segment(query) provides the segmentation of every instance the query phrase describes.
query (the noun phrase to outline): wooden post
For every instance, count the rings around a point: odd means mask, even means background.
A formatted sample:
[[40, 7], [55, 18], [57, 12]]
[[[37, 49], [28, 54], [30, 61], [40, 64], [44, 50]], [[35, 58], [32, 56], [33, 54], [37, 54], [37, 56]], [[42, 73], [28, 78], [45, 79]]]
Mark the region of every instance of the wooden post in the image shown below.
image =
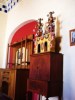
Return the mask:
[[26, 68], [26, 53], [27, 41], [25, 36], [25, 58], [24, 65]]
[[6, 64], [6, 68], [8, 68], [8, 62], [9, 58], [8, 60], [9, 54], [9, 45], [8, 43], [7, 52], [7, 59]]
[[21, 56], [20, 65], [22, 69], [22, 43], [23, 39], [22, 38], [21, 45]]

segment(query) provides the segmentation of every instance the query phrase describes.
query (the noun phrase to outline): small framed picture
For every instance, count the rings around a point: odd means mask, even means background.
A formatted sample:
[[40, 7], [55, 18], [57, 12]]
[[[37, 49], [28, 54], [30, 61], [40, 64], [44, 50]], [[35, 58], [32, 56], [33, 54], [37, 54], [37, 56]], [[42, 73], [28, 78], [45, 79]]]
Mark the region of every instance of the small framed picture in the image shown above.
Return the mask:
[[75, 44], [75, 29], [73, 29], [69, 31], [70, 33], [70, 46], [74, 46]]

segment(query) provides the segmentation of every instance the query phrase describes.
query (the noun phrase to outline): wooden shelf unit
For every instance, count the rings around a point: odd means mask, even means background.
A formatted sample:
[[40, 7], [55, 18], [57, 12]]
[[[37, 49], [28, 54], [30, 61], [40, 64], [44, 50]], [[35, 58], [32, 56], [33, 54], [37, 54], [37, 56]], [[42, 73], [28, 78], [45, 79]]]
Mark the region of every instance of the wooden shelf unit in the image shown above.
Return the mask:
[[4, 94], [8, 96], [13, 100], [26, 100], [27, 88], [27, 79], [29, 76], [29, 69], [0, 69], [0, 93]]
[[[30, 36], [26, 36], [25, 39], [23, 39], [20, 41], [9, 44], [8, 43], [8, 48], [7, 59], [7, 63], [6, 68], [10, 68], [8, 67], [12, 66], [12, 68], [29, 68], [30, 60], [30, 56], [33, 52], [33, 35], [28, 35]], [[12, 58], [9, 57], [10, 53], [9, 55], [9, 51], [13, 52], [12, 53]], [[9, 60], [10, 59], [12, 60]]]

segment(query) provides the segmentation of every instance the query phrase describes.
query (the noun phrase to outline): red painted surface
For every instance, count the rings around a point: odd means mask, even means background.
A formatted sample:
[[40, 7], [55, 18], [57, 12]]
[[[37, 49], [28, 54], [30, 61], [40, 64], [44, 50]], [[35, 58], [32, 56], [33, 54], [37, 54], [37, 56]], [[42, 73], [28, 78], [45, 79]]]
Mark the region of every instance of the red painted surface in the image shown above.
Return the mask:
[[26, 24], [16, 31], [12, 39], [11, 43], [19, 41], [23, 39], [24, 38], [26, 37], [24, 36], [31, 34], [35, 34], [37, 32], [35, 31], [34, 33], [33, 29], [34, 31], [36, 24], [37, 26], [37, 22], [35, 21], [33, 21], [31, 22], [27, 24]]

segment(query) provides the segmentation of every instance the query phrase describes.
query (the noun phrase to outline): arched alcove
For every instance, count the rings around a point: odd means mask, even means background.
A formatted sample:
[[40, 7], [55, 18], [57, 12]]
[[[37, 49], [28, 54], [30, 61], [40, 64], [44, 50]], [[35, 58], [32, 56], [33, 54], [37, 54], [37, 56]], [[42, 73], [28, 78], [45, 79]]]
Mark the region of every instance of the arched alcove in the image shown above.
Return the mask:
[[[37, 21], [35, 20], [29, 20], [19, 25], [11, 34], [9, 38], [9, 39], [8, 43], [10, 44], [14, 44], [12, 43], [20, 41], [25, 38], [26, 35], [35, 34], [37, 30], [35, 28], [36, 24], [37, 26]], [[10, 48], [9, 52], [10, 50], [9, 55], [9, 63], [12, 63], [12, 57], [13, 53], [12, 52], [12, 48], [10, 46]], [[33, 100], [34, 100], [39, 97], [38, 96], [37, 94], [33, 94]], [[11, 64], [9, 68], [12, 68], [12, 66]], [[34, 30], [35, 30], [35, 31], [34, 32]]]
[[[19, 25], [11, 34], [9, 38], [9, 44], [13, 44], [14, 42], [18, 42], [22, 40], [23, 39], [25, 39], [25, 36], [32, 34], [35, 34], [37, 32], [35, 31], [34, 31], [36, 24], [37, 26], [37, 21], [35, 20], [31, 20], [27, 21]], [[10, 47], [11, 48], [7, 51], [11, 51], [9, 52], [8, 53], [9, 58], [7, 62], [7, 63], [11, 63], [10, 64], [9, 68], [12, 68], [12, 64], [11, 66], [12, 60], [12, 48]]]

